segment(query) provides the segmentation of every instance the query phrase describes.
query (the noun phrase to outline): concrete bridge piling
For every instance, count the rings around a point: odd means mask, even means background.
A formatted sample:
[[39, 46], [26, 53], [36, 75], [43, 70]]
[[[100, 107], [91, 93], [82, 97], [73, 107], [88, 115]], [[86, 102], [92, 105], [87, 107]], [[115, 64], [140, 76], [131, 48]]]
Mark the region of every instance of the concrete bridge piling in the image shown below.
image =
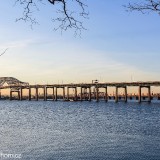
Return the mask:
[[[25, 99], [28, 99], [30, 102], [34, 97], [34, 100], [38, 101], [38, 100], [42, 99], [45, 101], [50, 100], [56, 101], [60, 99], [61, 99], [65, 101], [81, 101], [85, 100], [90, 101], [95, 99], [96, 102], [98, 102], [103, 98], [107, 103], [111, 98], [112, 97], [108, 95], [108, 87], [115, 87], [115, 95], [112, 95], [115, 97], [115, 101], [116, 103], [122, 101], [127, 102], [129, 97], [130, 101], [134, 96], [137, 100], [137, 98], [138, 97], [138, 102], [141, 103], [145, 98], [149, 102], [151, 102], [152, 98], [151, 93], [151, 87], [154, 86], [159, 86], [160, 88], [160, 82], [155, 81], [157, 82], [134, 82], [108, 83], [90, 83], [70, 84], [63, 84], [43, 85], [30, 85], [26, 82], [25, 85], [19, 84], [11, 84], [7, 86], [0, 85], [0, 100], [2, 96], [2, 91], [9, 88], [10, 92], [9, 99], [11, 100], [15, 99], [15, 96], [12, 96], [16, 94], [16, 99], [21, 101]], [[127, 94], [127, 88], [129, 87], [138, 87], [138, 96], [137, 96], [136, 95], [132, 96]], [[142, 94], [142, 88], [147, 88], [147, 95], [144, 97]], [[120, 96], [118, 92], [120, 88], [124, 90], [124, 94]], [[28, 94], [27, 96], [28, 98], [24, 98], [24, 90], [28, 90]], [[59, 89], [62, 89], [61, 94], [60, 96], [58, 93]], [[52, 93], [48, 94], [48, 89], [52, 90]], [[39, 93], [39, 89], [43, 90], [42, 92], [44, 93], [40, 94]], [[72, 94], [70, 94], [70, 89], [74, 90]], [[100, 92], [100, 89], [104, 89], [104, 92]], [[34, 90], [35, 94], [32, 94], [32, 90]]]

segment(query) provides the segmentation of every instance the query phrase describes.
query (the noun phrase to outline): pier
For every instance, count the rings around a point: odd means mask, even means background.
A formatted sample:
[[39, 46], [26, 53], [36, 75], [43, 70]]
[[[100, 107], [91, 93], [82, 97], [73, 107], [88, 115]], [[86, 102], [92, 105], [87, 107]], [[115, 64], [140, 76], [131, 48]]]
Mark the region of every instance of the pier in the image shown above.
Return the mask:
[[[145, 100], [146, 101], [151, 102], [153, 98], [151, 94], [151, 87], [155, 86], [160, 87], [160, 81], [150, 82], [131, 82], [109, 83], [86, 83], [72, 84], [74, 83], [68, 84], [52, 84], [38, 85], [40, 84], [32, 85], [28, 84], [30, 83], [22, 82], [12, 77], [0, 77], [0, 99], [3, 99], [1, 92], [8, 89], [10, 93], [8, 99], [11, 100], [29, 100], [29, 101], [33, 100], [33, 99], [37, 101], [41, 99], [45, 101], [49, 100], [56, 101], [60, 100], [67, 101], [90, 101], [94, 100], [94, 101], [98, 102], [103, 99], [107, 102], [112, 99], [117, 103], [117, 102], [122, 101], [127, 102], [129, 98], [130, 100], [134, 98], [140, 103]], [[127, 90], [128, 87], [138, 87], [138, 95], [128, 95]], [[107, 91], [109, 87], [114, 87], [115, 89], [115, 94], [111, 96], [112, 95], [109, 96]], [[147, 88], [148, 92], [146, 96], [142, 95], [142, 88]], [[124, 93], [122, 97], [118, 92], [120, 88], [124, 89]], [[39, 90], [43, 90], [43, 94], [39, 96]], [[24, 96], [23, 94], [24, 90], [26, 91], [28, 96]], [[70, 95], [70, 90], [74, 91], [74, 94]], [[58, 94], [58, 90], [60, 90], [61, 88], [61, 95]], [[100, 88], [104, 90], [104, 92], [99, 92]], [[52, 90], [52, 93], [48, 94], [48, 90]], [[15, 99], [15, 97], [13, 94], [17, 95]], [[156, 97], [159, 101], [160, 98]], [[33, 91], [34, 89], [34, 93], [33, 95]]]

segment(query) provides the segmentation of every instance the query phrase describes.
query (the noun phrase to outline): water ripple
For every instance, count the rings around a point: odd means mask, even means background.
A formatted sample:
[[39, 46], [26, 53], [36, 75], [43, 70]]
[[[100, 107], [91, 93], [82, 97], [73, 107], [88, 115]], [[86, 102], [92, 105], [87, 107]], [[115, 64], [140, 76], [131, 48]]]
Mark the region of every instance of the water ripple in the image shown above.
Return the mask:
[[22, 154], [22, 159], [27, 160], [71, 160], [102, 160], [106, 159], [111, 160], [136, 160], [134, 159], [143, 160], [156, 160], [160, 159], [160, 104], [156, 103], [131, 103], [133, 102], [125, 103], [115, 103], [111, 102], [107, 103], [103, 102], [98, 103], [92, 102], [53, 102], [49, 101], [45, 102], [41, 101], [33, 101], [29, 102], [25, 101], [20, 102], [18, 101], [0, 101], [0, 153], [16, 154], [18, 153]]

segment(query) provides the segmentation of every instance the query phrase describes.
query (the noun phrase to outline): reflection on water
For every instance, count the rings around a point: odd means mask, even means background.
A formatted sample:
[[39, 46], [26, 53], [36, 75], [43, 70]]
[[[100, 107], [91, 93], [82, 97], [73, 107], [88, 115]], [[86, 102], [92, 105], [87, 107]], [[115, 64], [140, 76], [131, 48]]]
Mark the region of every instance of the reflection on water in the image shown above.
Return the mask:
[[22, 159], [25, 160], [78, 160], [101, 160], [105, 159], [110, 160], [156, 160], [160, 159], [160, 103], [150, 103], [152, 104], [144, 103], [140, 104], [132, 102], [126, 103], [121, 102], [116, 104], [112, 102], [107, 103], [103, 102], [98, 103], [92, 102], [53, 102], [49, 101], [45, 102], [41, 101], [38, 102], [34, 101], [30, 102], [26, 101], [18, 102], [20, 101], [0, 101], [0, 153], [17, 154], [22, 154]]

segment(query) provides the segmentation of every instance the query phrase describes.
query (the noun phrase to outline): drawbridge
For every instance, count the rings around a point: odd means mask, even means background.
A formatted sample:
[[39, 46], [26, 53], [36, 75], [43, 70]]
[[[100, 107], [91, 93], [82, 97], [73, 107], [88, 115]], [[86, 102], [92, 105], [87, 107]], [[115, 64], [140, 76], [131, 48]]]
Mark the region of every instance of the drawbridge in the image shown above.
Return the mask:
[[28, 86], [29, 84], [30, 83], [24, 82], [23, 82], [13, 77], [0, 77], [0, 87], [5, 85], [12, 86]]

